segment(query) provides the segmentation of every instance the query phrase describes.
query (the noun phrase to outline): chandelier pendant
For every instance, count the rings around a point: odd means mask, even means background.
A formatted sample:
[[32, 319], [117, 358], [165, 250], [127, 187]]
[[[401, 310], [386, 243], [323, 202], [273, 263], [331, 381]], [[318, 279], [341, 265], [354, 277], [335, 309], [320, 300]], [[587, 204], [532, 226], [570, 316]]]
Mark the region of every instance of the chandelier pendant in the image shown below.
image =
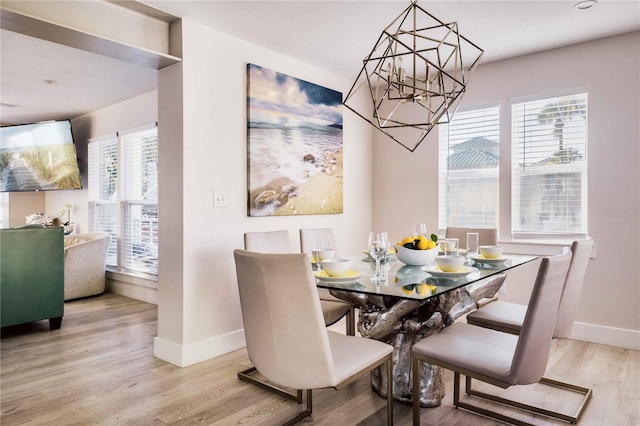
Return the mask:
[[[470, 74], [479, 63], [484, 51], [459, 33], [457, 22], [444, 23], [420, 7], [415, 0], [384, 29], [371, 52], [363, 61], [363, 67], [343, 103], [348, 108], [411, 152], [415, 150], [436, 124], [448, 122], [459, 105], [466, 88]], [[356, 108], [354, 96], [363, 90], [367, 92], [367, 98], [371, 100], [365, 107], [363, 112]]]

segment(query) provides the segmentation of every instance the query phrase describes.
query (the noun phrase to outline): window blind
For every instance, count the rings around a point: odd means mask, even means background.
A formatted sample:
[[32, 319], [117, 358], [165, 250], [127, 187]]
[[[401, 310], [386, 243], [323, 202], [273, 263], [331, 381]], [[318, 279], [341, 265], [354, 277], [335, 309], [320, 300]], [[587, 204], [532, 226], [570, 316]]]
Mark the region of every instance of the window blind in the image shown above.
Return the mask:
[[158, 176], [157, 172], [158, 156], [157, 128], [153, 126], [120, 133], [118, 136], [89, 140], [89, 207], [90, 229], [99, 232], [106, 232], [112, 234], [112, 241], [108, 255], [107, 264], [116, 267], [118, 271], [147, 273], [157, 275], [158, 249]]
[[587, 231], [587, 93], [581, 93], [512, 104], [512, 231], [514, 236], [531, 236], [584, 235]]
[[0, 195], [0, 228], [9, 228], [9, 202], [8, 197], [9, 199], [9, 194], [3, 191]]
[[492, 106], [486, 108], [457, 112], [449, 123], [439, 125], [439, 229], [451, 226], [485, 228], [497, 228], [498, 215], [499, 143], [499, 106]]
[[121, 136], [122, 183], [121, 215], [123, 219], [121, 252], [122, 256], [122, 267], [128, 270], [157, 274], [158, 244], [158, 176], [157, 172], [158, 158], [158, 151], [157, 128], [153, 128], [126, 133]]
[[89, 229], [95, 232], [104, 232], [113, 236], [108, 251], [106, 264], [110, 266], [117, 266], [118, 229], [119, 227], [117, 210], [118, 202], [118, 184], [118, 147], [116, 135], [109, 137], [89, 140], [88, 147], [88, 165]]

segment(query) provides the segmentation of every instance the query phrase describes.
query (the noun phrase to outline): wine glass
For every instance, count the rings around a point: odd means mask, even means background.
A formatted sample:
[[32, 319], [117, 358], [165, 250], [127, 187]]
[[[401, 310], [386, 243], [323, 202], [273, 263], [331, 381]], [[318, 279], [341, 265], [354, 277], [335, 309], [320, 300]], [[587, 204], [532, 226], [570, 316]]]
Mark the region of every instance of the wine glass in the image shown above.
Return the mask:
[[412, 235], [416, 238], [420, 235], [426, 236], [427, 231], [425, 223], [413, 223], [412, 228]]
[[327, 239], [321, 239], [317, 241], [316, 249], [312, 249], [312, 256], [316, 262], [316, 270], [322, 270], [322, 266], [321, 261], [327, 259], [333, 258], [335, 251], [331, 247], [330, 241]]
[[379, 283], [386, 280], [381, 271], [381, 259], [385, 257], [389, 247], [389, 241], [386, 232], [380, 232], [372, 231], [369, 235], [369, 240], [368, 245], [369, 249], [369, 253], [376, 263], [376, 271], [371, 280], [375, 283]]

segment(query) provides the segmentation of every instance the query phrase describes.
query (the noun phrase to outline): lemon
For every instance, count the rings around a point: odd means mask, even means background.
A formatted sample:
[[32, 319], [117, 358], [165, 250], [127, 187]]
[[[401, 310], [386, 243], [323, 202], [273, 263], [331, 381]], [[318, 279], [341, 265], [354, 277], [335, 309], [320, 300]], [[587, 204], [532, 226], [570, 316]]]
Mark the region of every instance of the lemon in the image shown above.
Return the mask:
[[424, 250], [428, 249], [429, 241], [424, 235], [420, 235], [416, 238], [417, 240], [417, 248], [420, 250]]
[[422, 283], [421, 284], [417, 284], [417, 291], [419, 295], [424, 296], [429, 295], [434, 293], [436, 289], [436, 286]]
[[398, 245], [403, 246], [408, 243], [413, 243], [414, 241], [414, 237], [405, 237], [402, 241], [398, 243]]
[[432, 241], [433, 240], [428, 240], [427, 243], [427, 249], [432, 249], [436, 247], [436, 242]]

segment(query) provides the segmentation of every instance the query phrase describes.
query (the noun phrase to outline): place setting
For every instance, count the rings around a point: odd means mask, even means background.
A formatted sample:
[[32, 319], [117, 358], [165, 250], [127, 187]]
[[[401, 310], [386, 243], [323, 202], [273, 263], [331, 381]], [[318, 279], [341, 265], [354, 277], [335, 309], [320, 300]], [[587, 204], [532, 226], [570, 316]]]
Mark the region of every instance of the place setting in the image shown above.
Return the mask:
[[314, 276], [319, 280], [329, 283], [338, 284], [351, 283], [357, 280], [363, 276], [361, 272], [351, 269], [351, 260], [344, 258], [327, 258], [317, 262], [318, 270], [314, 271]]
[[467, 260], [465, 256], [452, 254], [453, 255], [438, 255], [435, 259], [435, 264], [426, 266], [425, 271], [435, 277], [452, 278], [457, 278], [465, 276], [478, 271], [478, 269], [474, 267], [466, 265]]
[[498, 245], [487, 245], [479, 247], [479, 253], [471, 254], [468, 255], [469, 259], [473, 261], [475, 266], [486, 268], [494, 268], [502, 265], [506, 262], [512, 259], [512, 257], [503, 255], [503, 247]]

